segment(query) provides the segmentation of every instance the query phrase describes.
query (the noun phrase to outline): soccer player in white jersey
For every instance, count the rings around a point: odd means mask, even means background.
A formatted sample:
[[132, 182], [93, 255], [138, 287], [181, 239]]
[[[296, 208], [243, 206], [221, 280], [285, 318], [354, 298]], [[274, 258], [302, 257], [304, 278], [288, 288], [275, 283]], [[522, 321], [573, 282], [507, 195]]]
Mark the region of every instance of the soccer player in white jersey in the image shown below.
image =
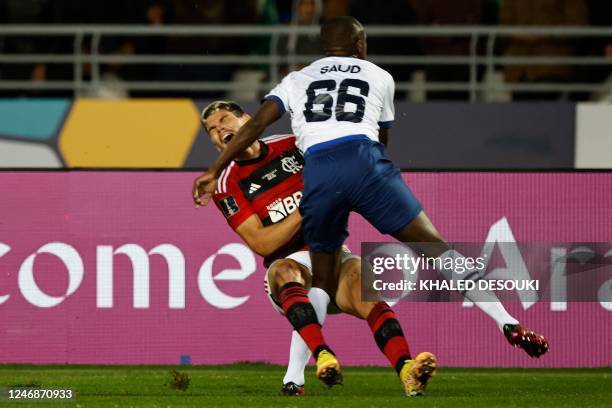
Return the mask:
[[[386, 157], [384, 150], [394, 118], [394, 82], [391, 75], [374, 64], [365, 60], [367, 52], [366, 34], [362, 25], [353, 17], [338, 17], [326, 21], [321, 28], [322, 47], [327, 55], [299, 71], [290, 73], [268, 94], [259, 110], [249, 122], [243, 126], [210, 169], [195, 180], [192, 193], [196, 205], [206, 205], [215, 189], [218, 176], [228, 163], [260, 136], [266, 127], [275, 121], [286, 111], [290, 112], [293, 131], [297, 138], [296, 145], [304, 152], [305, 162], [303, 173], [304, 189], [299, 209], [302, 215], [305, 240], [310, 250], [313, 274], [313, 287], [321, 288], [323, 296], [335, 292], [343, 242], [348, 235], [347, 226], [350, 211], [358, 212], [382, 233], [388, 234], [403, 242], [421, 242], [429, 244], [419, 248], [426, 256], [456, 259], [463, 256], [445, 242], [424, 212], [421, 205], [403, 181], [400, 173]], [[549, 349], [545, 338], [519, 325], [491, 292], [472, 290], [463, 294], [495, 320], [510, 343], [525, 350], [530, 356], [539, 357]], [[340, 364], [319, 331], [306, 342], [316, 358], [318, 378], [329, 385], [335, 384], [340, 376]], [[306, 297], [306, 289], [293, 286], [287, 293], [281, 293], [282, 305], [293, 326], [300, 325], [300, 317], [314, 314], [311, 303], [295, 301]], [[435, 357], [426, 351], [415, 358], [415, 363], [402, 369], [400, 376], [407, 375], [404, 371], [418, 371], [419, 384], [415, 387], [415, 394], [422, 392], [435, 369]], [[451, 270], [441, 270], [448, 279], [480, 279], [478, 269], [461, 274]], [[290, 312], [298, 304], [299, 314]]]

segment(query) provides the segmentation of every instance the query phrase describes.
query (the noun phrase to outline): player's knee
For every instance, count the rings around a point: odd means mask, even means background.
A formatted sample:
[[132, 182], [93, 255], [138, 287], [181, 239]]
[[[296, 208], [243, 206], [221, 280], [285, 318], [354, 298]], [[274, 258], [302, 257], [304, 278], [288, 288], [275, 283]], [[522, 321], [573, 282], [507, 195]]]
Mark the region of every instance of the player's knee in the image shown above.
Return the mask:
[[279, 261], [273, 264], [268, 275], [271, 282], [273, 282], [275, 287], [279, 288], [290, 282], [297, 282], [303, 284], [305, 283], [302, 274], [301, 269], [298, 263], [288, 259]]

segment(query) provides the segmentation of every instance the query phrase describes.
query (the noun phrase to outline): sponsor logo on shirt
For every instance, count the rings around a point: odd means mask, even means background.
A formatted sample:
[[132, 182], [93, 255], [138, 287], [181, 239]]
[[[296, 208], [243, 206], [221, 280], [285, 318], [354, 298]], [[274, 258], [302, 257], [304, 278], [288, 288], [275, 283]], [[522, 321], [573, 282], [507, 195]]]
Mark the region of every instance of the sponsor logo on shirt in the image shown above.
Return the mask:
[[260, 178], [267, 180], [268, 181], [270, 181], [276, 178], [277, 177], [276, 172], [277, 174], [278, 169], [275, 169], [265, 174]]
[[299, 206], [300, 201], [302, 197], [302, 191], [298, 191], [287, 197], [277, 199], [267, 206], [268, 211], [272, 224], [280, 221], [296, 210]]

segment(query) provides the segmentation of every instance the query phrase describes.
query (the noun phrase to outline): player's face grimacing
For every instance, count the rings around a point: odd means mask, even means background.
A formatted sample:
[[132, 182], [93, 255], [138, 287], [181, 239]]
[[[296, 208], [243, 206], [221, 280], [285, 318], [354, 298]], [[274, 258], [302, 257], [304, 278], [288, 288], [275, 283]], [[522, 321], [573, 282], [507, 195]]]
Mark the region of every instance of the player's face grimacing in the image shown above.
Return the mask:
[[216, 149], [220, 152], [224, 150], [230, 141], [238, 131], [251, 117], [245, 113], [239, 117], [227, 110], [221, 109], [208, 116], [204, 122], [204, 126], [211, 139]]

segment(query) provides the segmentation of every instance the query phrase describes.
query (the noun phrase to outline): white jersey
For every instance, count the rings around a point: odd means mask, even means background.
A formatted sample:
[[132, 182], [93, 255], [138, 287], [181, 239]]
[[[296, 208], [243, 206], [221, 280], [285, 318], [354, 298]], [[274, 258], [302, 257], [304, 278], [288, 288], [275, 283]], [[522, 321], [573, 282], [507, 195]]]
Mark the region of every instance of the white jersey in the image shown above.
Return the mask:
[[394, 119], [394, 108], [393, 101], [395, 84], [392, 75], [371, 62], [351, 57], [325, 57], [314, 62], [301, 70], [289, 74], [264, 98], [276, 102], [282, 110], [290, 113], [293, 132], [296, 136], [296, 144], [303, 153], [313, 145], [352, 135], [364, 135], [373, 140], [378, 141], [378, 129], [391, 127]]

